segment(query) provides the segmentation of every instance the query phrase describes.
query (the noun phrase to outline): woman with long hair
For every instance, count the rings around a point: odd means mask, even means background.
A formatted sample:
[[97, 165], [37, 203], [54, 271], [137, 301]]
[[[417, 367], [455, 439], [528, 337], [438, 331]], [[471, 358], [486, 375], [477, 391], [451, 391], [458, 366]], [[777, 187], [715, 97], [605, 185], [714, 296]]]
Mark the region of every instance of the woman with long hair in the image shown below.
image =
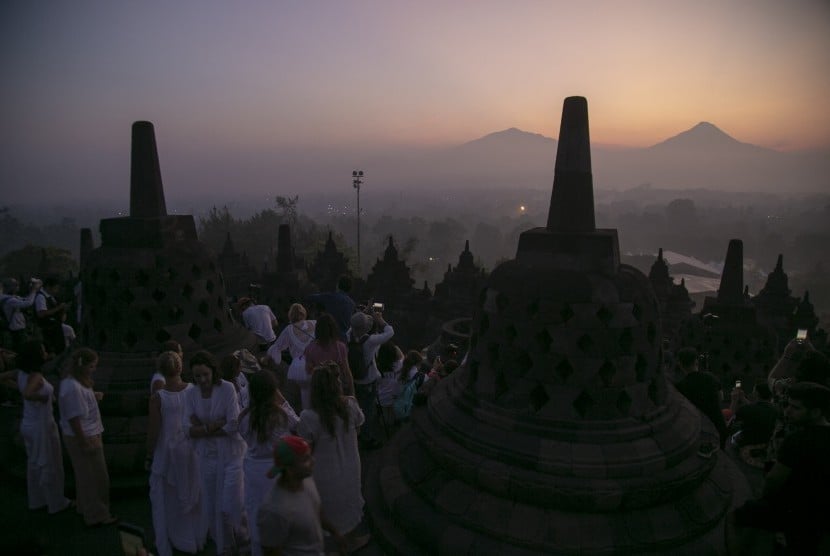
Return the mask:
[[159, 556], [172, 556], [173, 548], [179, 551], [195, 553], [203, 548], [206, 538], [200, 494], [199, 463], [191, 441], [185, 431], [185, 409], [187, 392], [194, 388], [192, 384], [186, 383], [181, 379], [182, 363], [180, 355], [172, 350], [160, 353], [156, 364], [158, 373], [163, 377], [164, 385], [152, 395], [149, 401], [146, 468], [150, 471], [150, 498], [157, 551]]
[[27, 492], [29, 509], [36, 509], [46, 506], [48, 512], [52, 514], [65, 510], [73, 504], [64, 494], [64, 471], [62, 453], [57, 425], [53, 417], [54, 388], [43, 376], [40, 369], [46, 360], [46, 353], [43, 344], [37, 341], [28, 341], [23, 344], [15, 361], [17, 369], [17, 385], [23, 399], [23, 412], [20, 428], [27, 456]]
[[59, 398], [60, 422], [65, 444], [71, 460], [75, 476], [78, 510], [82, 515], [87, 526], [105, 525], [114, 523], [118, 520], [110, 513], [109, 494], [110, 482], [103, 449], [102, 434], [104, 429], [98, 404], [103, 397], [103, 393], [93, 391], [93, 375], [98, 365], [98, 354], [89, 348], [79, 348], [70, 356], [67, 376], [60, 383]]
[[299, 419], [295, 412], [279, 391], [276, 378], [271, 371], [263, 370], [252, 375], [249, 382], [250, 405], [240, 414], [240, 430], [247, 444], [247, 450], [244, 460], [245, 506], [249, 522], [253, 525], [250, 529], [252, 555], [262, 556], [259, 532], [256, 526], [258, 508], [274, 484], [274, 479], [266, 476], [273, 465], [273, 443], [280, 438], [291, 434], [295, 429]]
[[378, 402], [382, 410], [381, 418], [388, 436], [390, 427], [395, 421], [393, 406], [395, 399], [403, 387], [397, 378], [404, 362], [404, 355], [398, 346], [390, 340], [380, 346], [377, 352], [376, 363], [381, 376], [378, 382]]
[[306, 363], [304, 355], [305, 349], [315, 338], [316, 321], [307, 319], [307, 312], [303, 304], [295, 303], [290, 306], [288, 313], [289, 325], [284, 328], [274, 343], [268, 350], [267, 355], [278, 365], [282, 359], [282, 352], [288, 350], [292, 359], [287, 371], [287, 380], [297, 385], [300, 393], [302, 409], [309, 407], [310, 401], [310, 385], [309, 376], [306, 370]]
[[332, 361], [338, 365], [343, 391], [346, 395], [354, 396], [354, 382], [348, 360], [348, 350], [346, 344], [340, 340], [340, 331], [334, 317], [328, 313], [321, 313], [316, 322], [316, 338], [306, 346], [304, 354], [307, 374], [312, 375], [316, 368], [328, 361]]
[[204, 512], [208, 530], [216, 545], [217, 554], [231, 554], [247, 545], [248, 541], [245, 529], [243, 502], [243, 476], [242, 461], [245, 451], [245, 444], [238, 431], [239, 408], [236, 391], [232, 384], [222, 379], [216, 359], [208, 351], [198, 351], [189, 360], [196, 387], [188, 390], [184, 415], [187, 430], [199, 459], [199, 466]]
[[353, 532], [362, 520], [364, 501], [361, 488], [361, 462], [358, 450], [357, 433], [364, 420], [364, 415], [354, 397], [343, 395], [338, 365], [330, 361], [314, 369], [311, 380], [311, 409], [302, 410], [296, 432], [312, 446], [315, 462], [313, 476], [319, 490], [323, 512], [338, 531], [350, 532], [346, 534], [353, 546], [369, 539], [357, 539]]

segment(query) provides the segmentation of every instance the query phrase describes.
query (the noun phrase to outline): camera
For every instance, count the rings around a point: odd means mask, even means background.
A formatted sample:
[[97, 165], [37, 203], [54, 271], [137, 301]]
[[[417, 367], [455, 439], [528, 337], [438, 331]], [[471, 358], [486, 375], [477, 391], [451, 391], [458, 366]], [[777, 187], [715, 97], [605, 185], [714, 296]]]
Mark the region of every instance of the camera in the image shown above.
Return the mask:
[[372, 304], [371, 308], [373, 312], [383, 312], [384, 310], [384, 305], [385, 304], [376, 302]]

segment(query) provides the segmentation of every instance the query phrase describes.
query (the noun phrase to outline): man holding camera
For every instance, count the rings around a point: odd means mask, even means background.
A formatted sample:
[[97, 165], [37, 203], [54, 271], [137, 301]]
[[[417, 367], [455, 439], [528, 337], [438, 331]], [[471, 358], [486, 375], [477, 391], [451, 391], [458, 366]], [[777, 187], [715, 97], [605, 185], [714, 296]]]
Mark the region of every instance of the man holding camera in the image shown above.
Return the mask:
[[372, 449], [380, 447], [381, 443], [377, 437], [377, 387], [381, 374], [377, 368], [375, 358], [379, 347], [394, 336], [394, 330], [383, 318], [383, 304], [376, 304], [370, 307], [371, 314], [360, 312], [354, 313], [350, 319], [351, 327], [347, 334], [350, 355], [356, 344], [362, 345], [363, 367], [366, 375], [359, 377], [361, 365], [353, 365], [350, 358], [350, 364], [354, 377], [355, 395], [359, 405], [365, 416], [365, 423], [361, 428], [359, 438], [360, 445], [365, 449]]
[[47, 352], [56, 356], [63, 352], [67, 346], [63, 331], [62, 322], [67, 309], [67, 303], [58, 302], [55, 296], [60, 293], [60, 283], [56, 277], [46, 277], [42, 287], [35, 294], [34, 303], [36, 319]]
[[22, 311], [34, 304], [35, 296], [42, 285], [41, 281], [33, 278], [30, 282], [30, 292], [24, 299], [16, 295], [19, 288], [17, 280], [13, 278], [5, 278], [3, 282], [3, 292], [0, 296], [0, 310], [2, 310], [5, 321], [8, 325], [8, 331], [11, 341], [11, 348], [18, 353], [28, 338], [26, 330], [26, 319]]

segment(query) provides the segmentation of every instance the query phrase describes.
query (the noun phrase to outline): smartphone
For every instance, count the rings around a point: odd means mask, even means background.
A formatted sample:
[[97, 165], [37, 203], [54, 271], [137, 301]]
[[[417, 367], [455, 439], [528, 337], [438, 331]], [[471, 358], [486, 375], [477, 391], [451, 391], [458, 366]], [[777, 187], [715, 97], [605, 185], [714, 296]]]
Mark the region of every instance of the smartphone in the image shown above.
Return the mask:
[[373, 303], [372, 308], [373, 312], [383, 312], [384, 310], [384, 304], [382, 303]]
[[797, 332], [796, 339], [797, 341], [802, 342], [806, 341], [808, 332], [807, 329], [799, 329]]
[[145, 538], [144, 530], [139, 526], [127, 523], [119, 523], [118, 527], [121, 544], [124, 556], [138, 556], [146, 553]]
[[738, 389], [742, 388], [742, 381], [740, 380], [736, 380], [735, 384], [735, 388]]

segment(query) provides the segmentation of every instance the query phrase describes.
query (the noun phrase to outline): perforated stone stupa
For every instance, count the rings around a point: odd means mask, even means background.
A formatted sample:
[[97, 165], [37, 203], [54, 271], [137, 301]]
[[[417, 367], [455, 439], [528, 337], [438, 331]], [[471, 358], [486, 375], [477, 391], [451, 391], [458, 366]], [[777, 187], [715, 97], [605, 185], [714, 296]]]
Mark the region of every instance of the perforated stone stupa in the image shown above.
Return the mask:
[[702, 442], [714, 442], [715, 432], [680, 394], [667, 385], [661, 369], [660, 325], [656, 298], [644, 273], [620, 263], [617, 230], [595, 228], [586, 99], [572, 96], [564, 104], [548, 225], [521, 234], [516, 258], [497, 267], [490, 276], [474, 314], [468, 363], [438, 385], [425, 408], [415, 408], [410, 425], [399, 432], [383, 452], [367, 486], [370, 512], [379, 539], [403, 553], [444, 554], [646, 554], [701, 555], [722, 553], [722, 522], [732, 496], [728, 462], [718, 454], [708, 457], [697, 455]]
[[101, 357], [95, 386], [107, 393], [101, 405], [105, 428], [105, 444], [111, 472], [115, 475], [128, 471], [141, 471], [150, 377], [154, 370], [155, 355], [163, 341], [178, 340], [187, 354], [202, 348], [221, 356], [235, 349], [255, 346], [255, 340], [249, 332], [234, 322], [230, 314], [223, 278], [212, 254], [197, 238], [195, 223], [192, 215], [167, 215], [153, 126], [150, 122], [135, 122], [132, 128], [132, 153], [129, 216], [100, 220], [101, 245], [85, 254], [81, 271], [83, 306], [81, 343], [98, 351]]

